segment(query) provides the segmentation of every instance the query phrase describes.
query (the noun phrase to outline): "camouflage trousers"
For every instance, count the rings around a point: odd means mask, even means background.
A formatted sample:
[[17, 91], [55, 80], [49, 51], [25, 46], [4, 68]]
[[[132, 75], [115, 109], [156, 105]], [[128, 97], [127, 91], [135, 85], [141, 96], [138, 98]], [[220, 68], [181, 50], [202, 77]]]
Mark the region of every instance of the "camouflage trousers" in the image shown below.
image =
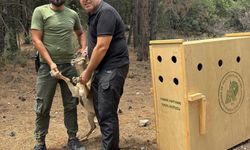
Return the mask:
[[[49, 72], [50, 72], [50, 67], [46, 64], [42, 63], [40, 67], [39, 67], [37, 80], [36, 87], [36, 93], [37, 91], [35, 106], [36, 117], [35, 124], [36, 125], [34, 134], [37, 141], [42, 140], [44, 140], [46, 135], [48, 132], [50, 117], [50, 112], [57, 85], [59, 83], [61, 91], [62, 98], [64, 110], [64, 123], [67, 129], [67, 134], [68, 132], [69, 137], [75, 137], [78, 130], [77, 117], [77, 99], [72, 97], [72, 95], [67, 85], [63, 80], [59, 80], [51, 76]], [[67, 77], [73, 78], [71, 77], [76, 76], [77, 76], [76, 70], [69, 64], [61, 64], [57, 66], [59, 70], [59, 71], [64, 70], [62, 74]], [[55, 107], [59, 107], [61, 106], [57, 106]]]

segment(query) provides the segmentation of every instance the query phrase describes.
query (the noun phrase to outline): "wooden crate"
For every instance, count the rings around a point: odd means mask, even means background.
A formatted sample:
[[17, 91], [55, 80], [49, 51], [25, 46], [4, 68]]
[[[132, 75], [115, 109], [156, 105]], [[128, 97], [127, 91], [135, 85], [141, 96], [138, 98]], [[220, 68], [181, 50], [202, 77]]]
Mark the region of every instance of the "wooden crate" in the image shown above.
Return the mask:
[[214, 39], [184, 42], [183, 40], [172, 40], [150, 41], [150, 51], [155, 110], [156, 118], [157, 142], [157, 146], [159, 150], [224, 150], [232, 147], [250, 138], [250, 36], [241, 36], [234, 34], [227, 37]]

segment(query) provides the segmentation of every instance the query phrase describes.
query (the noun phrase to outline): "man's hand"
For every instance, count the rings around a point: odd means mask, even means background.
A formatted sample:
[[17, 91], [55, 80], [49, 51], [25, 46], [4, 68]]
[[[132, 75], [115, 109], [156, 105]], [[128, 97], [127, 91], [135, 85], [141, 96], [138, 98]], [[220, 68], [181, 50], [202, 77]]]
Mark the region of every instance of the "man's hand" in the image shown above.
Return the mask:
[[86, 69], [86, 70], [83, 71], [80, 76], [80, 83], [84, 85], [86, 85], [89, 80], [90, 80], [92, 73], [93, 72], [91, 72]]
[[53, 62], [50, 66], [51, 72], [50, 70], [51, 76], [52, 76], [58, 79], [60, 79], [60, 73], [58, 69], [56, 64], [54, 63]]

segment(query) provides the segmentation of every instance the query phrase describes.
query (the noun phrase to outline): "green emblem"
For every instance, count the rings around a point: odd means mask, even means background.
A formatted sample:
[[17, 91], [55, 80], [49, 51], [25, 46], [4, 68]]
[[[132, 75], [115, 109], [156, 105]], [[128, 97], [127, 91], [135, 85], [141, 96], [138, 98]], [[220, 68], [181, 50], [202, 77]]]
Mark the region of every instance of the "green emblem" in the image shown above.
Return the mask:
[[238, 91], [239, 87], [237, 82], [235, 81], [231, 81], [229, 85], [229, 89], [227, 91], [226, 99], [225, 103], [227, 104], [237, 100], [236, 98]]
[[230, 114], [237, 112], [239, 110], [244, 98], [244, 84], [242, 79], [240, 75], [236, 72], [229, 72], [225, 74], [220, 83], [218, 95], [219, 99], [219, 103], [223, 111]]

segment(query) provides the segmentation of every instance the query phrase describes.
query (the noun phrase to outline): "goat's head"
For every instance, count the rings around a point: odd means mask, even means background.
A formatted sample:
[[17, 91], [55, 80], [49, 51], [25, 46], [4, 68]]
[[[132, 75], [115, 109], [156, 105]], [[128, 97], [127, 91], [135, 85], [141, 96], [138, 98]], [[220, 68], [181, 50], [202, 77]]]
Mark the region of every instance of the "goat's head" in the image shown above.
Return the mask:
[[77, 55], [77, 57], [76, 58], [71, 60], [71, 65], [75, 67], [78, 73], [79, 74], [83, 72], [87, 67], [89, 60], [87, 57], [88, 56]]

